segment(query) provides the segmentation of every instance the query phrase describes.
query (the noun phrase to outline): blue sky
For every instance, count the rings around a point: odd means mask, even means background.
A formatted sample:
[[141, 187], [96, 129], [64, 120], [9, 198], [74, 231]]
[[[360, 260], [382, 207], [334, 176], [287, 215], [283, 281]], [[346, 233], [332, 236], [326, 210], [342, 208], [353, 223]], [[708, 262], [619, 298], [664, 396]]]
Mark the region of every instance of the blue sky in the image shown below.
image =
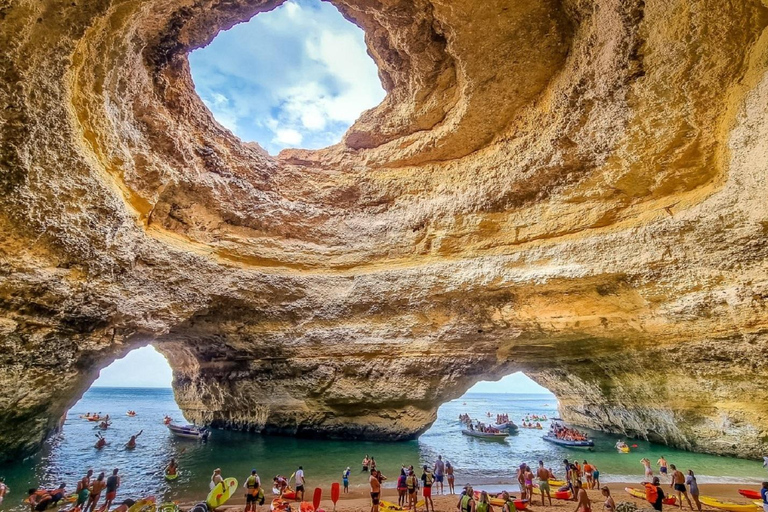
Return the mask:
[[289, 0], [273, 11], [258, 14], [249, 21], [219, 34], [207, 47], [191, 52], [189, 59], [196, 91], [220, 123], [245, 141], [255, 141], [274, 155], [287, 146], [314, 149], [325, 147], [337, 142], [363, 111], [379, 104], [385, 96], [373, 61], [367, 54], [362, 30], [345, 19], [331, 4], [317, 0]]
[[[172, 373], [167, 360], [150, 345], [130, 352], [125, 358], [116, 360], [113, 364], [102, 370], [100, 376], [93, 386], [106, 387], [171, 387]], [[487, 393], [549, 393], [546, 389], [535, 383], [522, 373], [518, 372], [507, 376], [496, 382], [484, 381], [476, 383], [468, 392]]]

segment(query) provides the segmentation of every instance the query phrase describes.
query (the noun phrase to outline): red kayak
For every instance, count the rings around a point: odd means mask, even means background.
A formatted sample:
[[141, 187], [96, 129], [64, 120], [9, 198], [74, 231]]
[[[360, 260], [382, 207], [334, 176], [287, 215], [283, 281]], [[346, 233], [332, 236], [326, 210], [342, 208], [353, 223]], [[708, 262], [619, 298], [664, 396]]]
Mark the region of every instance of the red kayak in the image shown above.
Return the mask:
[[740, 489], [739, 488], [738, 493], [746, 498], [754, 500], [761, 500], [762, 498], [760, 492], [748, 489]]

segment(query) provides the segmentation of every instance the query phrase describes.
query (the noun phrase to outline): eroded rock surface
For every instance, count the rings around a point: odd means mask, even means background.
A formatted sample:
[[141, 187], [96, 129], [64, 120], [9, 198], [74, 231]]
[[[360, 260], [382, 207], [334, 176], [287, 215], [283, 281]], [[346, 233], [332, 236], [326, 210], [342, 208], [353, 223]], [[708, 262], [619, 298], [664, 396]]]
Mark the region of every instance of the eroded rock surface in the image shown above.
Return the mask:
[[407, 439], [429, 427], [439, 403], [459, 395], [476, 381], [522, 370], [558, 394], [564, 418], [580, 424], [645, 437], [700, 451], [756, 457], [767, 448], [768, 314], [768, 188], [768, 9], [763, 1], [643, 0], [337, 0], [333, 4], [362, 28], [388, 94], [382, 105], [363, 114], [340, 144], [320, 151], [288, 150], [273, 158], [255, 144], [242, 142], [216, 123], [194, 92], [185, 54], [232, 25], [278, 5], [279, 1], [143, 0], [11, 0], [0, 4], [0, 312], [0, 453], [33, 451], [106, 363], [137, 346], [151, 342], [172, 362], [177, 400], [189, 419], [221, 426], [291, 434]]

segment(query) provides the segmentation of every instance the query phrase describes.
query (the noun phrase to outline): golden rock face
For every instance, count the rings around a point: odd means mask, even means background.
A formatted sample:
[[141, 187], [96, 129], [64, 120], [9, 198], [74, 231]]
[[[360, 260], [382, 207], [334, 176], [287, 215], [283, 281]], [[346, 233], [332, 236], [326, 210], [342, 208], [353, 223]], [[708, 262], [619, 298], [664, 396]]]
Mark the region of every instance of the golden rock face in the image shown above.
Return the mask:
[[437, 406], [481, 380], [521, 370], [559, 395], [562, 417], [576, 423], [714, 453], [756, 456], [766, 449], [768, 246], [768, 8], [763, 1], [587, 0], [337, 0], [333, 4], [362, 28], [388, 94], [382, 105], [364, 113], [339, 144], [319, 151], [287, 150], [274, 159], [255, 144], [242, 142], [217, 124], [194, 92], [185, 54], [232, 25], [278, 5], [280, 1], [97, 0], [90, 2], [38, 0], [0, 4], [0, 135], [0, 341], [1, 345], [0, 450], [5, 454], [34, 449], [109, 360], [151, 341], [172, 363], [177, 400], [189, 419], [221, 426], [290, 434], [400, 439], [415, 436], [433, 422]]

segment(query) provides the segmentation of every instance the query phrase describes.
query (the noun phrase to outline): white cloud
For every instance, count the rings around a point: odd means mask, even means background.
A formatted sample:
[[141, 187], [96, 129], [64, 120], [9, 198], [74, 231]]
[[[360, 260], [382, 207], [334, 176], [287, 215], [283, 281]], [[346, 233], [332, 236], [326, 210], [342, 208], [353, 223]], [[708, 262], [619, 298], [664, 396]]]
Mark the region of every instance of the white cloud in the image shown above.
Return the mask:
[[206, 48], [192, 52], [190, 62], [197, 90], [218, 121], [246, 140], [255, 140], [274, 154], [284, 147], [302, 144], [307, 148], [317, 148], [336, 143], [363, 111], [378, 104], [384, 97], [375, 65], [366, 52], [362, 30], [344, 19], [331, 4], [317, 0], [289, 0], [273, 11], [257, 15], [250, 21], [221, 34]]
[[285, 128], [281, 128], [276, 130], [275, 136], [272, 140], [272, 142], [282, 144], [286, 146], [297, 146], [302, 143], [303, 138], [302, 134], [295, 129]]

